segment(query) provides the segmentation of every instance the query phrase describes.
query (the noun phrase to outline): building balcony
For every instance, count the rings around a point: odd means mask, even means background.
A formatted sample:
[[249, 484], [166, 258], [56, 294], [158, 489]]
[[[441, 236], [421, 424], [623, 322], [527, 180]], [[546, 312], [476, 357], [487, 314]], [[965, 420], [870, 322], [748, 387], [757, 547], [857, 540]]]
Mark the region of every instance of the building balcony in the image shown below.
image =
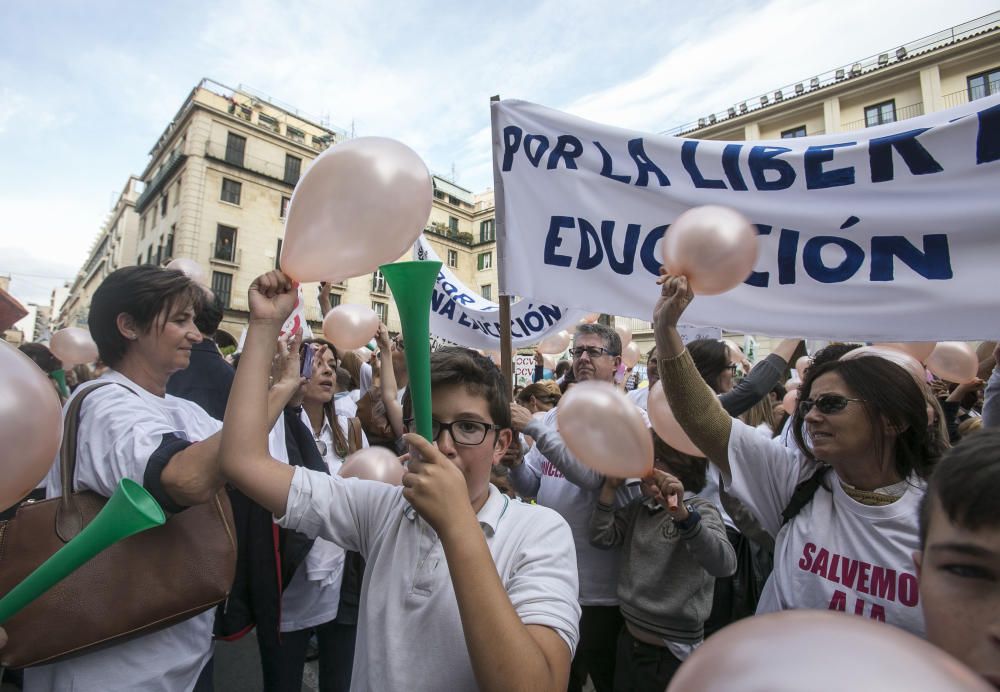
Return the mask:
[[971, 87], [944, 95], [943, 98], [945, 108], [951, 108], [960, 105], [991, 95], [1000, 93], [1000, 81], [990, 81], [987, 89], [983, 86]]
[[245, 154], [242, 157], [242, 162], [231, 155], [227, 157], [227, 149], [224, 144], [208, 141], [205, 148], [205, 158], [241, 170], [256, 174], [293, 188], [295, 183], [285, 179], [285, 165]]
[[136, 213], [140, 215], [146, 210], [155, 198], [158, 193], [162, 190], [167, 180], [178, 170], [182, 167], [187, 158], [185, 154], [175, 151], [161, 168], [158, 174], [150, 181], [146, 185], [144, 190], [136, 200], [135, 207]]
[[[895, 109], [895, 116], [894, 120], [889, 122], [897, 122], [923, 115], [924, 113], [924, 108], [922, 103], [918, 103]], [[863, 118], [858, 120], [842, 123], [840, 129], [842, 131], [851, 131], [864, 129], [868, 126], [874, 126], [888, 123], [874, 123], [871, 125], [867, 125], [867, 120]]]

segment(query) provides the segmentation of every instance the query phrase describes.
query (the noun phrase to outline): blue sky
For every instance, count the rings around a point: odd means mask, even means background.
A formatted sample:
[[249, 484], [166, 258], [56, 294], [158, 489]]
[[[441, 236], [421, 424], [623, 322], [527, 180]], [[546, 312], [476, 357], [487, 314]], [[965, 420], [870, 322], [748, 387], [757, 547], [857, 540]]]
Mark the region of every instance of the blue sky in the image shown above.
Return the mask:
[[0, 273], [13, 275], [12, 292], [24, 301], [47, 301], [51, 286], [75, 274], [128, 174], [143, 171], [149, 151], [191, 89], [204, 76], [230, 86], [247, 85], [359, 135], [395, 136], [419, 152], [433, 171], [450, 176], [453, 165], [458, 183], [476, 191], [491, 186], [488, 100], [494, 94], [533, 101], [602, 122], [647, 131], [661, 131], [742, 100], [994, 11], [996, 7], [980, 0], [914, 3], [901, 0], [766, 0], [681, 3], [667, 1], [409, 2], [225, 0], [152, 2], [6, 0], [0, 4]]

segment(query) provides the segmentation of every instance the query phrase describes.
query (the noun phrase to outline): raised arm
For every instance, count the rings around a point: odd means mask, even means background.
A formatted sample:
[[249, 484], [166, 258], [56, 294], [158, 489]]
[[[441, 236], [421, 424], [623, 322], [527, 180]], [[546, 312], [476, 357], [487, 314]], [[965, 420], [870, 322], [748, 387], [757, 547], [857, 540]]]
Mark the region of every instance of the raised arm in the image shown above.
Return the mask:
[[730, 416], [738, 416], [750, 409], [770, 392], [788, 369], [788, 360], [801, 341], [797, 339], [786, 339], [781, 342], [777, 348], [762, 361], [757, 364], [732, 390], [719, 397], [722, 406]]
[[392, 430], [393, 436], [397, 439], [401, 438], [406, 432], [403, 420], [402, 408], [397, 400], [398, 388], [392, 361], [392, 349], [388, 330], [384, 323], [380, 323], [376, 337], [376, 341], [379, 348], [379, 355], [381, 379], [381, 391], [382, 402], [385, 408], [386, 416]]
[[589, 540], [592, 546], [605, 549], [623, 545], [628, 524], [628, 515], [633, 510], [629, 507], [622, 507], [616, 510], [614, 508], [616, 497], [619, 489], [623, 483], [623, 479], [608, 478], [603, 483], [598, 502], [595, 506], [591, 516]]
[[527, 409], [516, 404], [511, 404], [513, 428], [517, 431], [521, 431], [535, 439], [535, 448], [572, 483], [584, 489], [593, 490], [601, 488], [604, 481], [604, 476], [585, 466], [570, 452], [557, 430], [531, 417]]
[[982, 409], [982, 420], [983, 426], [989, 428], [1000, 427], [1000, 345], [998, 345], [994, 353], [996, 364], [988, 380], [984, 395], [984, 401]]
[[660, 378], [671, 409], [682, 428], [696, 446], [728, 477], [730, 473], [728, 447], [733, 421], [722, 407], [714, 393], [700, 376], [690, 355], [685, 348], [676, 327], [680, 316], [693, 298], [685, 277], [677, 277], [664, 274], [658, 281], [662, 285], [661, 294], [654, 311], [653, 320]]
[[272, 426], [268, 425], [268, 375], [281, 326], [294, 307], [296, 299], [296, 290], [290, 279], [280, 272], [274, 271], [257, 278], [249, 288], [250, 319], [243, 354], [233, 384], [222, 429], [221, 456], [223, 474], [243, 493], [278, 517], [284, 515], [294, 468], [272, 458], [268, 450], [267, 435]]

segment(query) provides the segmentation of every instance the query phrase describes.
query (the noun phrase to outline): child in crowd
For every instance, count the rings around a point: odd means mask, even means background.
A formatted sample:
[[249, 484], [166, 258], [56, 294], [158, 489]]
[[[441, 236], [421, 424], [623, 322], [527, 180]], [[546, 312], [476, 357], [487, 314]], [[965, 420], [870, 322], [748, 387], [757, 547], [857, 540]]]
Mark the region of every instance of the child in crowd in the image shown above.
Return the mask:
[[[485, 358], [464, 348], [443, 349], [430, 357], [434, 445], [413, 433], [404, 436], [412, 452], [402, 488], [293, 468], [272, 459], [267, 448], [264, 396], [277, 333], [297, 298], [292, 282], [278, 271], [256, 279], [249, 289], [250, 323], [229, 406], [222, 447], [222, 470], [234, 485], [279, 517], [279, 525], [326, 539], [362, 554], [367, 562], [352, 683], [356, 689], [416, 689], [553, 690], [566, 688], [569, 665], [578, 637], [578, 582], [572, 536], [566, 523], [552, 510], [512, 501], [489, 483], [491, 467], [499, 462], [511, 440], [509, 400], [500, 371]], [[404, 400], [404, 415], [410, 416], [409, 395]]]
[[621, 479], [606, 479], [591, 521], [591, 543], [599, 548], [623, 547], [617, 590], [625, 625], [618, 638], [614, 690], [664, 690], [683, 661], [704, 640], [704, 625], [712, 609], [715, 578], [731, 576], [736, 570], [736, 556], [720, 514], [713, 503], [694, 494], [705, 487], [704, 460], [682, 455], [663, 444], [658, 445], [653, 476], [643, 480], [644, 500], [637, 500], [620, 509], [612, 509]]
[[931, 477], [920, 513], [921, 551], [913, 555], [918, 571], [921, 603], [925, 619], [928, 640], [960, 660], [1000, 689], [1000, 512], [997, 507], [1000, 496], [1000, 430], [981, 430], [964, 439], [944, 456]]

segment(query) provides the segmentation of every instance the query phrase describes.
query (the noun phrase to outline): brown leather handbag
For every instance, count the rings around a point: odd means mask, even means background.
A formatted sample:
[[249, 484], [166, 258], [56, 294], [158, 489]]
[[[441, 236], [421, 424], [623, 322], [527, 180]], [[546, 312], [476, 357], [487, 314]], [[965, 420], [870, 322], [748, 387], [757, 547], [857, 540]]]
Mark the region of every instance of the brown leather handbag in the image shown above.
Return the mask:
[[[164, 525], [126, 538], [107, 548], [3, 624], [9, 635], [9, 644], [0, 651], [0, 665], [17, 668], [43, 664], [115, 644], [175, 624], [215, 606], [227, 597], [235, 575], [236, 541], [231, 507], [226, 493], [221, 489], [211, 502], [191, 507], [170, 517]], [[83, 529], [103, 507], [108, 499], [91, 491], [65, 493], [62, 497], [21, 504], [13, 518], [0, 524], [0, 594], [5, 594]], [[85, 397], [104, 383], [92, 386], [73, 399], [66, 413], [60, 470], [64, 493], [73, 487], [80, 405]]]

